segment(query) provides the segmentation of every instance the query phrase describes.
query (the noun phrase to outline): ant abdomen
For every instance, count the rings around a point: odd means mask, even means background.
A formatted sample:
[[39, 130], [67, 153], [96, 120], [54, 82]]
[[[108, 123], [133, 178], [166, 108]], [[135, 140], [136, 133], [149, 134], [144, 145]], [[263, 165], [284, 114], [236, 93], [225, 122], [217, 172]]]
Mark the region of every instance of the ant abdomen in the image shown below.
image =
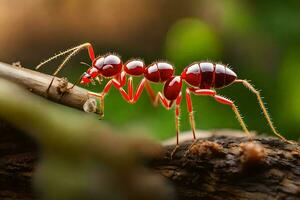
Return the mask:
[[147, 80], [154, 82], [164, 82], [166, 81], [173, 76], [174, 71], [174, 67], [170, 64], [165, 62], [157, 62], [148, 66], [145, 70], [144, 75]]
[[214, 87], [217, 88], [221, 88], [229, 85], [235, 81], [237, 77], [237, 75], [229, 68], [223, 65], [219, 64], [217, 64], [215, 68], [215, 80]]
[[198, 87], [202, 89], [219, 88], [221, 88], [230, 85], [237, 77], [235, 73], [232, 70], [225, 66], [221, 64], [215, 64], [207, 62], [201, 62], [199, 63], [194, 63], [191, 65], [185, 68], [181, 76], [187, 83], [195, 87]]

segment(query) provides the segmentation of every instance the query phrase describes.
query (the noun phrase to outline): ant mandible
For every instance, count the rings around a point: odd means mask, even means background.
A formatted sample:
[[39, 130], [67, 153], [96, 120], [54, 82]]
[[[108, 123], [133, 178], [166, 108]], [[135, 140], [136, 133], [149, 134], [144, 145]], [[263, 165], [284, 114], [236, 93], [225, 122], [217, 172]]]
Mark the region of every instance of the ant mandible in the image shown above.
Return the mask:
[[[187, 83], [188, 86], [185, 91], [185, 95], [189, 116], [190, 125], [192, 130], [194, 140], [196, 139], [195, 130], [195, 125], [191, 98], [191, 94], [213, 97], [217, 102], [230, 106], [234, 112], [244, 132], [250, 137], [250, 134], [244, 121], [237, 107], [234, 102], [225, 97], [218, 95], [214, 89], [220, 89], [225, 87], [234, 83], [241, 83], [252, 92], [256, 95], [257, 99], [269, 126], [275, 135], [287, 142], [292, 143], [285, 139], [281, 134], [277, 132], [265, 107], [259, 92], [247, 80], [237, 79], [237, 76], [231, 69], [224, 65], [207, 62], [195, 62], [185, 68], [180, 76], [175, 76], [173, 66], [166, 62], [156, 62], [146, 67], [142, 60], [131, 60], [124, 64], [119, 57], [113, 54], [108, 54], [104, 56], [95, 57], [93, 46], [89, 43], [86, 43], [67, 50], [56, 55], [39, 64], [35, 69], [38, 69], [45, 64], [58, 57], [70, 53], [59, 66], [53, 74], [55, 76], [70, 59], [70, 58], [83, 49], [87, 49], [92, 63], [88, 70], [80, 77], [80, 83], [85, 85], [91, 83], [94, 79], [100, 81], [102, 77], [110, 79], [105, 86], [101, 93], [89, 92], [89, 95], [95, 96], [100, 98], [100, 107], [102, 118], [104, 114], [104, 97], [110, 90], [112, 85], [118, 89], [125, 101], [132, 104], [136, 103], [145, 88], [148, 93], [153, 105], [158, 105], [159, 101], [168, 111], [175, 104], [176, 143], [179, 144], [179, 126], [180, 106], [182, 98], [182, 93], [181, 91], [183, 82]], [[158, 92], [155, 96], [155, 93], [148, 82], [164, 84], [163, 92]], [[135, 93], [133, 91], [133, 76], [144, 76], [140, 82]], [[126, 83], [126, 75], [129, 75], [127, 86], [127, 93], [123, 87]], [[48, 88], [50, 88], [54, 78], [53, 78]]]

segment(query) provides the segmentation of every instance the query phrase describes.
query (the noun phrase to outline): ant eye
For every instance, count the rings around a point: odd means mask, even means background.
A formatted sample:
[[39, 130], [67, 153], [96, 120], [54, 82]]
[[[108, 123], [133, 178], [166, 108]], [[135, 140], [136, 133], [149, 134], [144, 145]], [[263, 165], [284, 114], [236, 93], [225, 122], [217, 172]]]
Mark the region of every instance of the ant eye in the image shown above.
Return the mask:
[[97, 77], [99, 74], [99, 70], [97, 68], [93, 67], [92, 67], [87, 70], [87, 74], [88, 74], [93, 78]]
[[89, 74], [85, 73], [84, 74], [81, 79], [81, 82], [79, 83], [83, 84], [87, 84], [91, 82], [91, 78], [90, 80], [91, 76]]

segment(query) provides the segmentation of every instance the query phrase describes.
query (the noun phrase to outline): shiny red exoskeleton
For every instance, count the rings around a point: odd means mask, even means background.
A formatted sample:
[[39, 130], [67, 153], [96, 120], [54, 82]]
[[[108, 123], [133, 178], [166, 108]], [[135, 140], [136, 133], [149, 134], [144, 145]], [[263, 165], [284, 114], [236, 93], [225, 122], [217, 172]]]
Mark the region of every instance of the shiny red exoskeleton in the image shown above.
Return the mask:
[[[87, 49], [92, 63], [89, 69], [80, 77], [80, 84], [87, 84], [93, 82], [94, 79], [99, 80], [103, 77], [110, 79], [105, 86], [101, 93], [97, 93], [89, 92], [89, 94], [100, 98], [101, 102], [101, 113], [103, 117], [104, 109], [104, 97], [110, 90], [112, 85], [118, 89], [124, 99], [128, 102], [133, 104], [138, 100], [141, 94], [144, 89], [149, 93], [150, 99], [154, 105], [158, 105], [159, 101], [166, 109], [170, 109], [175, 103], [175, 112], [177, 144], [179, 143], [179, 124], [180, 106], [182, 98], [182, 87], [184, 82], [188, 85], [184, 91], [188, 110], [190, 123], [192, 130], [194, 139], [196, 138], [196, 134], [191, 94], [197, 95], [210, 96], [214, 98], [217, 102], [230, 106], [234, 112], [241, 126], [246, 133], [250, 135], [248, 130], [234, 102], [222, 96], [219, 96], [214, 89], [219, 89], [227, 86], [233, 83], [241, 83], [256, 95], [260, 106], [266, 118], [269, 125], [274, 133], [283, 140], [288, 141], [276, 131], [263, 103], [258, 90], [257, 90], [246, 80], [237, 79], [237, 75], [229, 68], [225, 65], [208, 62], [196, 62], [186, 67], [180, 75], [174, 75], [174, 67], [170, 64], [166, 62], [155, 62], [146, 66], [142, 60], [136, 59], [131, 60], [125, 63], [116, 55], [112, 54], [108, 54], [104, 56], [95, 57], [93, 48], [90, 43], [85, 43], [54, 56], [38, 65], [37, 69], [46, 63], [59, 56], [69, 53], [69, 54], [53, 75], [56, 75], [70, 58], [82, 49]], [[150, 83], [157, 83], [164, 84], [163, 93], [159, 92], [155, 93], [151, 87]], [[132, 76], [143, 76], [135, 92], [134, 92]], [[127, 92], [123, 87], [127, 84]], [[126, 76], [129, 76], [128, 80], [126, 82]]]

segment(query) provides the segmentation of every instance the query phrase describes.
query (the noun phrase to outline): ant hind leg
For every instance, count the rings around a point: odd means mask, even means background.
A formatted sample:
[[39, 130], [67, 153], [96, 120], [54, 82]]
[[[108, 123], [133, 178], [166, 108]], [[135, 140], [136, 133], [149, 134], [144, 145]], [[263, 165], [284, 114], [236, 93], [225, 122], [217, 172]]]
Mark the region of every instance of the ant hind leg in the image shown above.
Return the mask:
[[197, 95], [208, 96], [214, 97], [214, 99], [218, 102], [222, 104], [229, 105], [234, 112], [236, 116], [236, 117], [245, 133], [252, 139], [251, 135], [248, 130], [246, 125], [237, 107], [234, 103], [234, 102], [224, 97], [217, 95], [215, 91], [214, 90], [204, 89], [200, 89], [188, 88], [189, 91]]
[[284, 141], [291, 144], [294, 142], [289, 141], [285, 138], [278, 132], [274, 126], [270, 116], [269, 115], [263, 101], [262, 100], [260, 93], [257, 89], [256, 90], [252, 84], [251, 84], [246, 80], [241, 80], [240, 79], [233, 81], [236, 83], [241, 83], [253, 93], [256, 95], [258, 102], [261, 108], [269, 126], [275, 135]]

